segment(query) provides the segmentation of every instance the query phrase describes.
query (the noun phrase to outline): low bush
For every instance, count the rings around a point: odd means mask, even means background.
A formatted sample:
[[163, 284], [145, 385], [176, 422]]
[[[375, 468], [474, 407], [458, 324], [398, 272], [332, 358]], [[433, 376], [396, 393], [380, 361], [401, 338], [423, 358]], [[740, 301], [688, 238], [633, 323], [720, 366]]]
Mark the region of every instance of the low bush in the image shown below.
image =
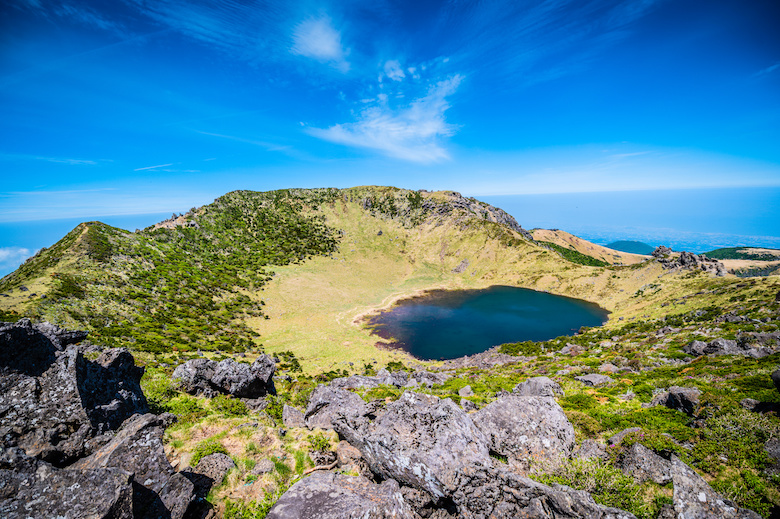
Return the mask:
[[228, 454], [227, 450], [217, 438], [212, 437], [203, 440], [197, 444], [196, 444], [190, 464], [193, 468], [203, 458], [209, 455], [217, 453]]

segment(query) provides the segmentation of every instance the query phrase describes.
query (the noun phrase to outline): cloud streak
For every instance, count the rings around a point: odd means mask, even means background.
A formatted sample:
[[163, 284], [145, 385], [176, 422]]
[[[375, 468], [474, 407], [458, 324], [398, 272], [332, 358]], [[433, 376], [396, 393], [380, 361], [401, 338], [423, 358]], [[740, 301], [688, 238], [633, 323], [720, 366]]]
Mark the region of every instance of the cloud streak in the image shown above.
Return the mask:
[[380, 97], [379, 102], [374, 105], [364, 109], [354, 123], [337, 124], [328, 128], [310, 128], [306, 130], [312, 136], [331, 142], [348, 146], [378, 151], [393, 158], [422, 163], [438, 162], [449, 158], [449, 154], [442, 145], [442, 140], [454, 134], [458, 127], [446, 122], [445, 113], [450, 106], [446, 98], [455, 92], [463, 79], [459, 74], [434, 84], [425, 96], [417, 99], [407, 106], [394, 110], [384, 103], [385, 97]]
[[341, 40], [341, 33], [334, 28], [331, 19], [325, 15], [319, 18], [310, 18], [298, 24], [294, 29], [291, 53], [311, 58], [330, 65], [343, 73], [349, 72], [350, 64], [346, 59], [350, 49], [344, 49]]
[[0, 247], [0, 272], [10, 272], [14, 270], [24, 262], [28, 258], [34, 254], [27, 248], [11, 246], [12, 247]]

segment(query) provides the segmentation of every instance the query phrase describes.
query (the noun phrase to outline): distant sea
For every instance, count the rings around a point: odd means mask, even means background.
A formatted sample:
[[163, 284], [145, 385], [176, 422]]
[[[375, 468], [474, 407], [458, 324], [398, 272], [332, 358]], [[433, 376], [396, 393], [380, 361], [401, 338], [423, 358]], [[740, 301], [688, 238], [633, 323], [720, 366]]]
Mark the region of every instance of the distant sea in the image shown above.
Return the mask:
[[[635, 240], [644, 242], [654, 247], [663, 244], [675, 250], [686, 250], [699, 253], [722, 247], [745, 246], [780, 248], [780, 188], [742, 188], [529, 195], [481, 196], [477, 198], [507, 211], [525, 228], [558, 228], [603, 246], [616, 240]], [[17, 222], [0, 222], [0, 277], [15, 270], [24, 258], [19, 257], [18, 249], [26, 249], [31, 254], [43, 247], [50, 247], [82, 221], [98, 220], [113, 226], [129, 230], [141, 229], [170, 217], [171, 213], [145, 214]]]
[[774, 187], [754, 188], [700, 189], [529, 195], [480, 196], [476, 198], [508, 211], [525, 229], [542, 228], [563, 230], [600, 245], [620, 240], [634, 240], [644, 242], [652, 246], [665, 245], [675, 250], [684, 250], [700, 253], [723, 247], [746, 246], [780, 248], [780, 188]]

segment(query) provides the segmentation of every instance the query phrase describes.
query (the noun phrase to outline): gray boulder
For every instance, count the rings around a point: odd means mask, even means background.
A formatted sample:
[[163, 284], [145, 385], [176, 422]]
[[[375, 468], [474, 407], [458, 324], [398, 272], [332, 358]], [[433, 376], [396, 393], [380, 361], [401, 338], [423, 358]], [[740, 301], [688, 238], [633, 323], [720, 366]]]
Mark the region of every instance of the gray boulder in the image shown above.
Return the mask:
[[195, 486], [183, 475], [175, 472], [165, 456], [163, 445], [163, 435], [165, 428], [175, 421], [175, 416], [169, 414], [161, 415], [135, 415], [126, 421], [111, 441], [88, 457], [77, 461], [67, 468], [75, 470], [86, 471], [100, 469], [115, 468], [134, 474], [133, 493], [133, 516], [139, 518], [169, 517], [173, 519], [181, 519], [193, 498]]
[[470, 466], [486, 466], [490, 464], [488, 441], [463, 410], [449, 399], [442, 400], [436, 397], [407, 391], [396, 401], [389, 404], [385, 412], [372, 422], [353, 427], [347, 419], [336, 418], [335, 430], [351, 444], [359, 449], [374, 473], [385, 479], [395, 479], [403, 484], [425, 490], [438, 499], [450, 495], [457, 489], [456, 474], [459, 469]]
[[606, 375], [598, 374], [588, 374], [575, 377], [575, 380], [581, 382], [587, 386], [594, 387], [605, 385], [609, 384], [613, 382], [612, 378]]
[[17, 445], [28, 454], [61, 467], [80, 457], [88, 454], [107, 439], [105, 433], [115, 429], [128, 417], [135, 413], [149, 411], [140, 385], [143, 369], [135, 366], [133, 356], [125, 349], [106, 350], [93, 361], [84, 356], [85, 347], [69, 343], [83, 338], [87, 332], [67, 332], [47, 323], [33, 325], [24, 318], [15, 324], [3, 323], [0, 329], [0, 435], [8, 445]]
[[230, 359], [225, 359], [219, 362], [202, 358], [190, 360], [179, 366], [174, 370], [172, 378], [180, 382], [182, 389], [190, 393], [208, 396], [214, 396], [219, 393], [230, 394], [237, 397], [253, 399], [276, 393], [272, 378], [276, 368], [272, 358], [262, 353], [251, 365]]
[[673, 505], [678, 518], [683, 519], [707, 519], [715, 517], [726, 519], [760, 519], [760, 515], [752, 511], [738, 507], [732, 502], [717, 494], [703, 478], [675, 456], [672, 456], [671, 461], [673, 486], [674, 484]]
[[561, 408], [553, 398], [549, 397], [508, 395], [503, 396], [476, 412], [472, 420], [488, 440], [489, 449], [507, 457], [510, 467], [522, 473], [527, 473], [531, 468], [531, 464], [540, 464], [550, 467], [556, 467], [564, 459], [569, 457], [575, 444], [575, 435], [573, 427]]
[[623, 455], [620, 461], [619, 466], [624, 473], [633, 477], [639, 483], [650, 480], [660, 485], [664, 485], [672, 481], [671, 468], [671, 463], [667, 460], [656, 454], [639, 443], [633, 443]]
[[355, 519], [419, 519], [419, 517], [404, 500], [397, 482], [389, 480], [376, 484], [363, 477], [333, 474], [329, 472], [317, 472], [293, 485], [273, 506], [266, 517], [270, 519], [330, 519], [334, 518]]
[[[374, 420], [356, 423], [349, 417], [335, 417], [335, 430], [361, 452], [374, 474], [383, 479], [393, 479], [408, 487], [427, 493], [434, 502], [450, 503], [455, 509], [456, 517], [479, 519], [494, 517], [571, 518], [633, 518], [631, 514], [597, 505], [587, 492], [574, 491], [566, 487], [552, 488], [522, 477], [500, 464], [495, 465], [489, 455], [489, 442], [464, 411], [447, 398], [443, 400], [433, 396], [406, 392], [395, 402], [388, 404], [386, 411]], [[541, 398], [537, 397], [509, 397], [514, 398]]]
[[700, 399], [701, 391], [696, 388], [673, 386], [667, 391], [654, 396], [651, 402], [651, 406], [659, 405], [663, 405], [672, 409], [678, 410], [694, 417], [700, 406]]
[[747, 356], [753, 358], [761, 358], [776, 352], [778, 348], [773, 348], [762, 346], [757, 346], [750, 343], [751, 336], [741, 336], [739, 341], [720, 338], [716, 339], [707, 343], [701, 341], [695, 340], [682, 347], [684, 352], [695, 356], [710, 355], [714, 356], [725, 355], [738, 355]]
[[313, 428], [334, 429], [334, 417], [348, 417], [351, 423], [355, 420], [366, 415], [368, 411], [364, 402], [357, 394], [344, 390], [323, 385], [319, 385], [312, 393], [304, 416], [306, 427]]
[[462, 397], [467, 397], [475, 395], [470, 385], [467, 385], [458, 390], [458, 395]]
[[577, 450], [573, 454], [575, 457], [583, 459], [597, 458], [606, 460], [609, 456], [606, 451], [606, 447], [592, 439], [585, 439]]
[[306, 427], [306, 422], [303, 413], [299, 410], [291, 406], [284, 404], [282, 416], [282, 420], [285, 427], [289, 428], [296, 427]]
[[519, 396], [533, 396], [550, 397], [563, 396], [564, 392], [559, 384], [548, 377], [541, 376], [530, 378], [523, 382], [516, 385], [512, 393]]
[[200, 474], [209, 478], [213, 481], [215, 485], [219, 485], [223, 480], [230, 470], [236, 467], [234, 461], [227, 455], [223, 453], [214, 453], [200, 459], [193, 472]]
[[771, 378], [776, 388], [780, 391], [780, 369], [778, 369], [771, 374]]
[[27, 456], [22, 449], [13, 447], [0, 451], [0, 517], [7, 519], [27, 519], [31, 517], [54, 517], [72, 519], [133, 519], [133, 474], [117, 468], [98, 469], [82, 471], [58, 469], [46, 462]]
[[441, 385], [453, 376], [449, 373], [421, 371], [417, 371], [410, 377], [420, 385], [424, 385], [430, 388], [434, 385]]

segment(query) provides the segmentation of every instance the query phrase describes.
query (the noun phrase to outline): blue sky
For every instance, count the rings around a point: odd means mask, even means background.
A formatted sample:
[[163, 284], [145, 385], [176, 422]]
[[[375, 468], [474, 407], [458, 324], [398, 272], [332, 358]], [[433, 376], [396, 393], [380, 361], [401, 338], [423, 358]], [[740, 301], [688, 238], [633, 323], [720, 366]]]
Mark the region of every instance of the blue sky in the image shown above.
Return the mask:
[[113, 215], [182, 211], [232, 190], [379, 184], [411, 188], [454, 189], [475, 196], [490, 195], [780, 185], [780, 4], [775, 0], [711, 0], [408, 2], [369, 1], [355, 2], [120, 0], [105, 2], [6, 0], [0, 11], [0, 223], [65, 218], [93, 219]]

